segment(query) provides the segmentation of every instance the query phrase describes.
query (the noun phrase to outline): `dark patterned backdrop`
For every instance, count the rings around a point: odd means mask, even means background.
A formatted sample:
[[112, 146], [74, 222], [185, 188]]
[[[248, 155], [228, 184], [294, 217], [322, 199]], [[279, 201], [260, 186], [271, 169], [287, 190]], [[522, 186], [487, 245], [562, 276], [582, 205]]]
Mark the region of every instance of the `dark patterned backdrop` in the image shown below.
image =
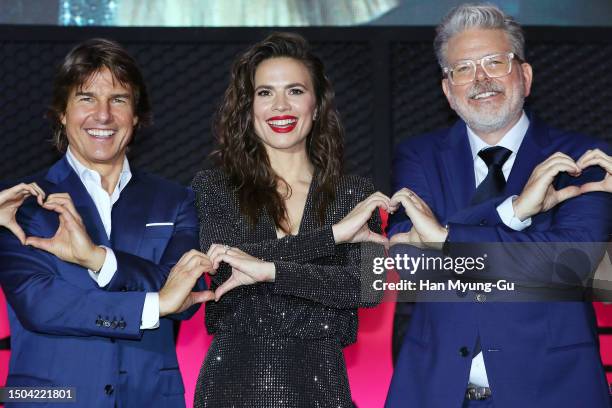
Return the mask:
[[[145, 29], [29, 27], [4, 27], [0, 32], [0, 179], [15, 179], [45, 168], [59, 157], [49, 143], [49, 125], [43, 116], [49, 100], [54, 69], [71, 47], [80, 40], [96, 36], [110, 37], [122, 42], [141, 64], [152, 95], [155, 124], [141, 134], [131, 153], [133, 164], [186, 184], [197, 170], [210, 166], [207, 157], [213, 147], [210, 127], [212, 115], [227, 83], [230, 64], [234, 57], [252, 42], [265, 36], [271, 29]], [[389, 189], [390, 160], [394, 144], [406, 137], [449, 125], [456, 118], [444, 99], [440, 86], [440, 74], [432, 50], [433, 28], [398, 28], [364, 27], [360, 28], [314, 28], [297, 30], [308, 37], [324, 61], [337, 93], [337, 100], [347, 132], [346, 148], [347, 172], [372, 176], [377, 187], [385, 191]], [[534, 65], [534, 87], [529, 102], [530, 108], [554, 126], [580, 131], [612, 140], [612, 76], [608, 71], [608, 62], [612, 57], [612, 29], [544, 28], [527, 28], [528, 60]]]

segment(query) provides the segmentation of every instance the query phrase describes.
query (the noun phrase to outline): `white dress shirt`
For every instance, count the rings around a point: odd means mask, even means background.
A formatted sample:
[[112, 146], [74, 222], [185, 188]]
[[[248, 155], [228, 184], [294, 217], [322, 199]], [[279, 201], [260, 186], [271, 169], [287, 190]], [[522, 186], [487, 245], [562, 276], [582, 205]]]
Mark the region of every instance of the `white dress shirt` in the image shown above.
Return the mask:
[[[518, 150], [529, 127], [529, 120], [524, 112], [519, 120], [502, 138], [495, 146], [501, 146], [508, 149], [512, 152], [501, 169], [506, 180], [508, 179], [517, 155]], [[477, 153], [483, 149], [493, 146], [487, 144], [467, 126], [467, 132], [473, 159], [476, 185], [477, 187], [486, 177], [489, 169], [483, 159]], [[510, 196], [497, 207], [497, 211], [503, 223], [507, 226], [517, 231], [521, 231], [531, 225], [531, 218], [520, 221], [515, 215], [512, 203], [517, 196]], [[488, 387], [489, 385], [482, 351], [473, 358], [469, 378], [469, 382], [477, 386]]]
[[[77, 175], [83, 184], [95, 205], [105, 230], [107, 236], [110, 240], [112, 225], [112, 208], [119, 198], [121, 193], [131, 179], [132, 175], [127, 158], [124, 158], [123, 166], [118, 182], [110, 196], [102, 186], [101, 177], [99, 173], [82, 165], [68, 147], [66, 155], [66, 159]], [[159, 323], [159, 300], [158, 293], [151, 292], [146, 294], [145, 301], [142, 314], [141, 329], [153, 329], [158, 327]], [[95, 280], [100, 287], [106, 286], [112, 279], [117, 269], [117, 262], [116, 257], [112, 249], [102, 246], [106, 251], [106, 255], [104, 263], [101, 269], [97, 272], [89, 270], [90, 277]]]

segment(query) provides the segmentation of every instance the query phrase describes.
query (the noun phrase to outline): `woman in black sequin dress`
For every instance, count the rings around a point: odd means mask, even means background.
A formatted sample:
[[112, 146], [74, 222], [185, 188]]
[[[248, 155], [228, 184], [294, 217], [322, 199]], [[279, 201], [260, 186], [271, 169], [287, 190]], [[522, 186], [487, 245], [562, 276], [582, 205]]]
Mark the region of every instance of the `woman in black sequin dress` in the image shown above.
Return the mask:
[[333, 99], [333, 92], [319, 59], [313, 55], [304, 39], [294, 34], [278, 33], [253, 46], [237, 59], [233, 67], [231, 80], [215, 122], [220, 169], [200, 172], [193, 181], [201, 227], [200, 246], [210, 257], [217, 271], [211, 278], [217, 301], [206, 304], [206, 327], [215, 336], [198, 377], [194, 407], [352, 407], [342, 348], [356, 341], [358, 307], [374, 305], [380, 298], [368, 290], [374, 277], [369, 256], [381, 256], [381, 246], [357, 244], [364, 241], [383, 242], [377, 208], [389, 209], [389, 198], [374, 192], [371, 182], [359, 177], [342, 175], [343, 133]]

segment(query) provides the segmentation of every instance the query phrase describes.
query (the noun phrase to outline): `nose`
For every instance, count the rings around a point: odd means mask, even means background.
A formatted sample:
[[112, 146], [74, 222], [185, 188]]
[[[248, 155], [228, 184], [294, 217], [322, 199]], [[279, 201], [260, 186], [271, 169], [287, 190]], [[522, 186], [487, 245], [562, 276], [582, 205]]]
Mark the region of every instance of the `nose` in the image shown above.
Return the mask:
[[274, 102], [274, 106], [273, 109], [282, 112], [286, 111], [290, 109], [290, 105], [289, 105], [286, 97], [283, 93], [279, 93], [275, 98]]
[[102, 123], [106, 123], [110, 121], [112, 114], [111, 116], [111, 111], [109, 103], [107, 103], [101, 102], [97, 104], [94, 114], [94, 118], [97, 122]]
[[476, 79], [477, 81], [481, 81], [490, 79], [490, 78], [486, 73], [482, 67], [481, 64], [477, 64], [476, 67]]

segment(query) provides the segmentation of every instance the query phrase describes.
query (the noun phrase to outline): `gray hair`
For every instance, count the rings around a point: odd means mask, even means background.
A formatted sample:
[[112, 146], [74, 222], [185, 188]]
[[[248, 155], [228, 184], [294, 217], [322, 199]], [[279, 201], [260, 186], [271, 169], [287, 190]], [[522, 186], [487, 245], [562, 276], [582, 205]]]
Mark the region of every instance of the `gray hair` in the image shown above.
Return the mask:
[[481, 4], [475, 4], [467, 3], [454, 8], [449, 12], [436, 29], [437, 33], [434, 42], [434, 49], [439, 63], [442, 68], [447, 66], [446, 56], [448, 41], [454, 36], [471, 28], [502, 30], [504, 31], [511, 45], [511, 51], [519, 58], [524, 61], [524, 53], [525, 43], [523, 31], [521, 27], [512, 17], [505, 14], [501, 9], [494, 5], [489, 3]]

